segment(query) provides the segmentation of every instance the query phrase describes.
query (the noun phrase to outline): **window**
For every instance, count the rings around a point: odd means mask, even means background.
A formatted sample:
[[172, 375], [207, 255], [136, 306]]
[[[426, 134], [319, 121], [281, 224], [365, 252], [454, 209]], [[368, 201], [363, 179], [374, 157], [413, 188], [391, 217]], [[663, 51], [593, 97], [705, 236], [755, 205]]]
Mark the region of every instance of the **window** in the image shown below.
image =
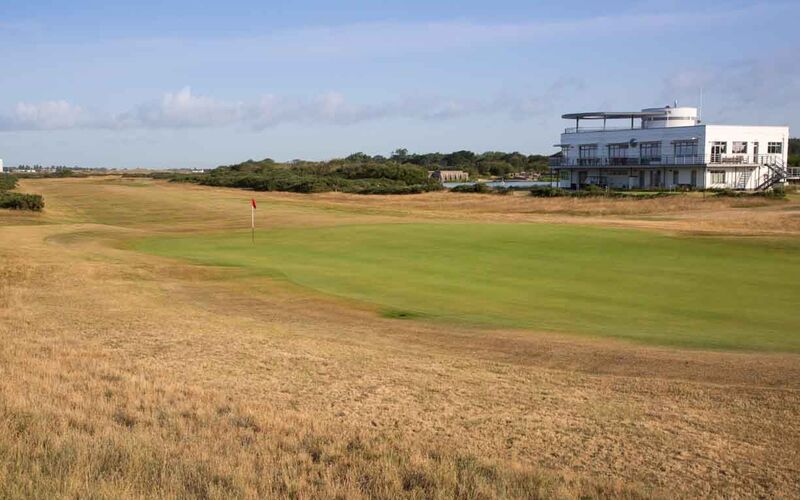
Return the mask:
[[781, 142], [768, 142], [768, 154], [782, 154], [782, 149], [783, 143]]
[[661, 142], [643, 142], [640, 146], [640, 157], [644, 164], [654, 161], [660, 161], [661, 157]]
[[621, 144], [608, 144], [608, 156], [610, 160], [610, 165], [625, 165], [627, 161], [628, 151], [629, 146], [626, 142]]
[[570, 181], [570, 171], [566, 170], [561, 170], [559, 173], [561, 182], [562, 181]]
[[741, 141], [734, 141], [732, 144], [732, 153], [735, 154], [746, 154], [747, 152], [747, 142]]
[[727, 152], [727, 142], [721, 141], [714, 141], [712, 144], [712, 154], [726, 154]]
[[674, 141], [674, 153], [676, 157], [692, 157], [697, 155], [698, 145], [696, 140], [683, 140], [679, 141]]
[[673, 173], [673, 177], [672, 184], [674, 185], [678, 185], [679, 183], [679, 172], [678, 170], [674, 170]]
[[710, 170], [710, 180], [711, 184], [725, 184], [725, 170]]
[[609, 169], [605, 171], [607, 175], [612, 176], [626, 176], [629, 174], [629, 170], [625, 169]]
[[592, 144], [588, 145], [579, 145], [579, 165], [592, 165], [597, 164], [597, 149], [598, 149], [596, 144]]

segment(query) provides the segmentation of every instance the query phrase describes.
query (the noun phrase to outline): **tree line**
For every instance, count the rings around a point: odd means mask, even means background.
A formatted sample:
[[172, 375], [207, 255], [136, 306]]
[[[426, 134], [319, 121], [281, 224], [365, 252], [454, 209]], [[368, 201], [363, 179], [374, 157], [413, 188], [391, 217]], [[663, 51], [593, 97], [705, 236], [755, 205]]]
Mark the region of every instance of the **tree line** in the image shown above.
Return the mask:
[[789, 138], [789, 152], [788, 150], [789, 157], [788, 161], [790, 166], [800, 167], [800, 138]]
[[296, 160], [280, 163], [268, 158], [261, 160], [249, 160], [236, 164], [217, 167], [209, 172], [200, 174], [170, 174], [173, 181], [192, 182], [204, 185], [243, 188], [261, 191], [284, 191], [308, 193], [334, 191], [363, 194], [406, 194], [440, 190], [441, 184], [429, 176], [429, 171], [442, 169], [467, 171], [473, 179], [482, 176], [503, 176], [515, 173], [547, 170], [547, 157], [540, 155], [527, 156], [519, 153], [490, 152], [479, 154], [469, 151], [459, 151], [448, 153], [409, 154], [406, 149], [398, 149], [389, 156], [376, 155], [372, 156], [359, 152], [346, 157], [325, 161]]

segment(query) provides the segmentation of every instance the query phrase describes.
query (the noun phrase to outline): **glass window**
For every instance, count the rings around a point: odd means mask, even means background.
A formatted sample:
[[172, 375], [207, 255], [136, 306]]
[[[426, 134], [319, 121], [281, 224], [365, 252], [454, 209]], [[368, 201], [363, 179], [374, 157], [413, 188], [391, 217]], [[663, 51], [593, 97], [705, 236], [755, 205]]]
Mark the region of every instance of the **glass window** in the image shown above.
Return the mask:
[[627, 155], [629, 144], [609, 144], [608, 146], [609, 158], [622, 158], [627, 157]]
[[597, 164], [597, 149], [598, 149], [596, 144], [589, 145], [579, 145], [579, 165], [593, 165]]
[[626, 165], [628, 157], [628, 150], [629, 146], [626, 142], [621, 144], [610, 144], [607, 146], [608, 150], [609, 163], [612, 165]]
[[560, 176], [560, 180], [563, 181], [570, 181], [570, 171], [566, 170], [562, 170], [559, 172]]
[[597, 147], [596, 143], [591, 145], [579, 145], [579, 158], [597, 158]]
[[675, 185], [679, 184], [679, 172], [680, 171], [676, 170], [674, 171], [673, 172], [673, 185]]
[[689, 157], [696, 156], [698, 149], [698, 145], [697, 141], [691, 140], [684, 140], [682, 141], [676, 141], [674, 144], [674, 153], [676, 157]]
[[734, 141], [732, 144], [732, 153], [735, 154], [746, 154], [747, 152], [747, 142], [741, 141]]
[[711, 184], [725, 184], [725, 170], [710, 170], [710, 180]]
[[640, 158], [644, 160], [660, 160], [661, 156], [661, 142], [643, 142], [640, 146]]
[[781, 142], [768, 142], [768, 154], [782, 154], [782, 149], [783, 143]]

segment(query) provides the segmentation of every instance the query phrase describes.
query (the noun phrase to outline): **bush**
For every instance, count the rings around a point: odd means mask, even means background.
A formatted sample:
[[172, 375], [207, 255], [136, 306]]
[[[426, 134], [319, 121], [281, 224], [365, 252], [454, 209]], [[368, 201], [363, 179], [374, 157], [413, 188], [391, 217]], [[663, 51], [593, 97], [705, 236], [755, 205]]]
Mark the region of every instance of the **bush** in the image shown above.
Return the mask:
[[787, 196], [786, 188], [782, 186], [777, 186], [769, 190], [752, 192], [731, 190], [730, 188], [710, 190], [715, 196], [721, 197], [748, 198], [759, 197], [769, 199], [785, 199]]
[[488, 193], [492, 190], [486, 184], [482, 183], [476, 183], [472, 184], [464, 184], [458, 185], [450, 189], [451, 192], [458, 193]]
[[44, 207], [44, 201], [42, 196], [34, 194], [29, 194], [6, 192], [0, 192], [0, 208], [22, 210], [41, 211]]
[[10, 174], [0, 174], [0, 191], [13, 190], [16, 186], [17, 182], [17, 178]]
[[530, 194], [535, 197], [559, 197], [570, 196], [571, 192], [561, 188], [551, 187], [535, 187], [530, 190]]
[[468, 193], [491, 194], [506, 195], [511, 193], [514, 189], [507, 187], [491, 187], [483, 183], [476, 183], [472, 184], [464, 184], [456, 186], [450, 189], [451, 192], [460, 193]]

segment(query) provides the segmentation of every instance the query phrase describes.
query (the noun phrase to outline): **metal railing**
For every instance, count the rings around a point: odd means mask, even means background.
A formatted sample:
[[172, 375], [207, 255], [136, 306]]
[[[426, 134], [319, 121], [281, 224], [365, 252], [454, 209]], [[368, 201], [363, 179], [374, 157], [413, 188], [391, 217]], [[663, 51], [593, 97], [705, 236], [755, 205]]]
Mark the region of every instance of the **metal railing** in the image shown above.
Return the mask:
[[754, 166], [772, 164], [783, 161], [781, 155], [723, 154], [711, 154], [707, 155], [685, 155], [679, 156], [671, 155], [644, 157], [605, 157], [579, 158], [559, 157], [550, 159], [550, 167], [602, 167], [641, 166], [648, 167], [706, 165], [733, 166]]
[[569, 127], [564, 130], [564, 134], [570, 134], [588, 132], [615, 131], [616, 130], [630, 130], [634, 128], [629, 126], [625, 127], [617, 126], [612, 127]]

